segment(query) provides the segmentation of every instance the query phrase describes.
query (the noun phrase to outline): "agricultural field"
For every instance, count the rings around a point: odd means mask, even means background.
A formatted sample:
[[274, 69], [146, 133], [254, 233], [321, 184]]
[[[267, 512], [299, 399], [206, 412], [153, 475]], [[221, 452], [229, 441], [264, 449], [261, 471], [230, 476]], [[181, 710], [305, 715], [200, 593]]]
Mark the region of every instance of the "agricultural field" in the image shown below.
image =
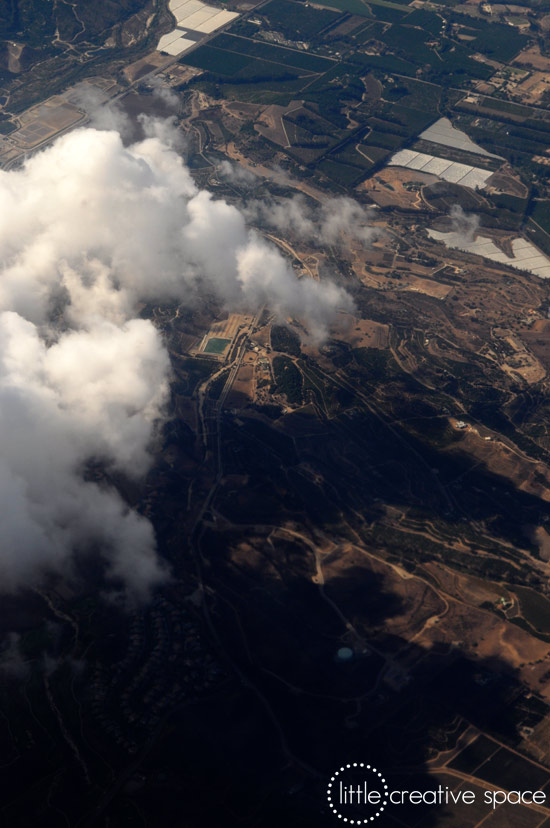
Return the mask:
[[343, 16], [339, 12], [305, 6], [291, 0], [272, 0], [259, 10], [259, 14], [265, 19], [271, 28], [280, 32], [289, 39], [310, 40], [322, 30], [333, 26]]
[[414, 110], [420, 110], [429, 112], [438, 113], [444, 89], [440, 86], [419, 81], [413, 78], [400, 77], [394, 84], [388, 84], [385, 94], [385, 98], [390, 102], [402, 105]]
[[250, 64], [255, 62], [254, 58], [250, 56], [233, 52], [229, 52], [210, 44], [205, 44], [197, 49], [190, 55], [185, 60], [186, 65], [190, 65], [201, 69], [205, 69], [214, 74], [219, 74], [225, 76], [233, 76]]
[[550, 780], [550, 772], [535, 766], [530, 762], [507, 750], [501, 748], [485, 761], [476, 771], [476, 776], [493, 784], [497, 784], [506, 789], [524, 790], [531, 784], [531, 790], [542, 789]]
[[[386, 22], [378, 20], [371, 22], [366, 22], [364, 18], [361, 27], [356, 27], [349, 36], [355, 46], [360, 46], [374, 40], [381, 39], [388, 26]], [[402, 13], [392, 12], [399, 15], [398, 20], [403, 16]], [[333, 37], [336, 35], [337, 29], [331, 33]], [[354, 16], [350, 19], [355, 20], [361, 19]]]
[[285, 356], [275, 356], [272, 363], [275, 385], [274, 392], [285, 396], [289, 403], [296, 404], [302, 402], [302, 385], [303, 387], [302, 375], [292, 360]]
[[495, 742], [486, 736], [480, 735], [473, 743], [460, 752], [461, 753], [449, 763], [449, 767], [470, 775], [474, 774], [477, 768], [483, 764], [493, 755], [498, 751], [500, 746]]
[[223, 353], [227, 348], [231, 341], [230, 339], [226, 339], [213, 337], [208, 340], [208, 341], [204, 348], [203, 352], [207, 354], [212, 354], [219, 355]]
[[550, 201], [537, 200], [532, 202], [532, 204], [529, 215], [534, 222], [547, 233], [550, 234]]
[[229, 53], [236, 53], [283, 65], [313, 73], [325, 72], [332, 67], [333, 61], [319, 56], [243, 37], [222, 33], [210, 43], [217, 48], [222, 49]]
[[536, 630], [545, 634], [550, 634], [550, 601], [545, 597], [530, 589], [520, 587], [515, 590], [519, 601], [521, 615], [525, 620], [529, 624]]
[[336, 65], [333, 60], [235, 35], [222, 34], [180, 59], [180, 63], [206, 70], [209, 78], [223, 85], [223, 93], [228, 99], [286, 105], [320, 73], [329, 70]]
[[[334, 0], [335, 11], [305, 7], [291, 0], [278, 4], [273, 0], [261, 11], [262, 22], [288, 40], [287, 44], [268, 42], [243, 19], [180, 61], [209, 72], [202, 83], [216, 83], [217, 94], [229, 99], [274, 106], [271, 113], [265, 113], [256, 126], [256, 132], [282, 149], [293, 162], [304, 164], [321, 180], [344, 189], [353, 189], [383, 164], [389, 153], [414, 144], [414, 139], [443, 113], [461, 118], [480, 147], [491, 151], [498, 135], [497, 155], [528, 168], [544, 150], [543, 116], [528, 108], [529, 121], [525, 122], [526, 107], [505, 100], [461, 95], [458, 87], [491, 77], [495, 69], [475, 53], [485, 51], [489, 58], [500, 43], [500, 57], [513, 56], [525, 45], [525, 37], [511, 27], [451, 13], [452, 23], [444, 23], [441, 14], [396, 3], [364, 3], [360, 0]], [[291, 47], [301, 27], [310, 42], [308, 50]], [[515, 133], [506, 122], [508, 114], [512, 120], [523, 118], [522, 133]], [[474, 117], [486, 104], [493, 116], [485, 120]], [[288, 105], [300, 100], [305, 104], [295, 115]], [[457, 40], [456, 33], [467, 29], [469, 40]], [[476, 159], [464, 158], [464, 163], [477, 167]], [[431, 146], [416, 148], [433, 155]]]
[[405, 5], [391, 2], [384, 0], [370, 0], [363, 2], [363, 0], [325, 0], [324, 5], [328, 6], [358, 15], [369, 16], [374, 16], [377, 9], [387, 9], [393, 11], [404, 13], [409, 12], [409, 8]]
[[404, 136], [397, 135], [390, 132], [382, 132], [372, 128], [368, 135], [363, 138], [363, 144], [368, 146], [372, 145], [385, 148], [392, 150], [398, 149], [404, 143]]
[[[449, 39], [439, 14], [392, 3], [359, 3], [327, 17], [323, 12], [286, 0], [284, 6], [271, 3], [264, 7], [263, 21], [275, 29], [286, 21], [296, 21], [281, 33], [294, 38], [303, 19], [304, 34], [312, 39], [307, 53], [266, 42], [247, 23], [247, 38], [226, 32], [181, 61], [208, 70], [218, 85], [220, 94], [227, 98], [283, 106], [298, 98], [305, 100], [329, 126], [329, 131], [351, 129], [352, 122], [358, 124], [356, 145], [374, 149], [369, 153], [362, 149], [351, 152], [333, 147], [334, 142], [326, 139], [314, 125], [284, 116], [284, 131], [276, 142], [294, 158], [317, 168], [333, 180], [341, 173], [343, 186], [352, 187], [360, 177], [355, 169], [364, 170], [384, 157], [387, 150], [398, 149], [435, 119], [445, 105], [458, 95], [445, 92], [442, 85], [490, 76], [492, 67], [472, 59], [472, 49]], [[385, 46], [384, 53], [366, 52], [360, 45], [369, 41], [380, 37]], [[393, 19], [360, 25], [357, 20], [391, 11]], [[369, 75], [374, 83], [374, 97], [365, 97], [365, 80]], [[346, 55], [346, 60], [329, 60], [337, 47]], [[269, 140], [269, 130], [259, 125], [257, 130]], [[244, 23], [240, 21], [231, 29], [242, 32]], [[381, 92], [380, 79], [385, 77], [382, 100], [377, 100]], [[312, 73], [318, 77], [309, 79], [302, 73]], [[367, 131], [359, 132], [360, 126], [371, 126]], [[355, 42], [359, 48], [349, 48]]]
[[374, 161], [364, 157], [362, 166], [353, 166], [340, 161], [337, 156], [332, 156], [324, 159], [318, 164], [318, 169], [336, 184], [345, 187], [353, 187], [363, 179], [368, 171], [375, 167]]
[[398, 23], [406, 16], [408, 12], [405, 8], [387, 3], [369, 3], [369, 7], [372, 17], [379, 21], [386, 23]]
[[450, 22], [468, 36], [474, 38], [467, 43], [473, 51], [479, 51], [487, 57], [499, 62], [506, 63], [512, 60], [526, 45], [527, 37], [512, 26], [496, 22], [479, 19], [453, 12], [449, 14]]

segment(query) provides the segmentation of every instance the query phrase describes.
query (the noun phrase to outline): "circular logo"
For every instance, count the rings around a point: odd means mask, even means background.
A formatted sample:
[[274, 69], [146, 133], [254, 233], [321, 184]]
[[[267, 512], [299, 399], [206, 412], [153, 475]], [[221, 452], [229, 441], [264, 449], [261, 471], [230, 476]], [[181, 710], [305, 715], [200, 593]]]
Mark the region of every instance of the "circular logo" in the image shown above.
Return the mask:
[[382, 774], [372, 765], [361, 762], [344, 765], [334, 772], [329, 781], [327, 789], [327, 800], [332, 813], [343, 822], [357, 825], [364, 824], [374, 821], [384, 810], [388, 803], [388, 786]]

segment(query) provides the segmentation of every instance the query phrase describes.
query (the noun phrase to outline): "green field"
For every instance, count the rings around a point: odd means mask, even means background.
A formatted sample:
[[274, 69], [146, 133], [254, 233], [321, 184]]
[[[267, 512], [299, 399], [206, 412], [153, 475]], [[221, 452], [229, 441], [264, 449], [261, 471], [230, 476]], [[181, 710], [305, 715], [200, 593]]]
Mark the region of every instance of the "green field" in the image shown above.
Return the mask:
[[539, 118], [546, 120], [550, 119], [550, 113], [540, 109], [536, 109], [526, 106], [501, 99], [490, 98], [482, 95], [479, 95], [479, 108], [490, 110], [503, 115], [509, 115], [516, 118], [520, 118], [526, 121], [530, 119]]
[[356, 184], [360, 178], [364, 177], [366, 170], [373, 166], [372, 164], [369, 168], [367, 159], [362, 159], [365, 163], [365, 169], [363, 170], [357, 166], [353, 166], [328, 158], [321, 161], [318, 168], [321, 172], [328, 176], [332, 181], [345, 187], [350, 187]]
[[340, 10], [367, 17], [376, 16], [368, 6], [377, 6], [402, 12], [407, 13], [411, 11], [409, 7], [405, 5], [389, 2], [385, 2], [385, 0], [371, 0], [367, 3], [362, 0], [324, 0], [324, 4]]
[[228, 52], [209, 44], [207, 44], [198, 48], [184, 60], [180, 61], [198, 68], [207, 70], [215, 74], [219, 74], [223, 76], [233, 76], [249, 64], [254, 62], [254, 58], [249, 56]]
[[[384, 42], [398, 54], [423, 69], [423, 79], [438, 83], [443, 82], [445, 86], [461, 84], [473, 78], [488, 78], [493, 71], [491, 67], [473, 59], [473, 50], [446, 37], [438, 37], [438, 48], [426, 46], [432, 37], [429, 33], [408, 26], [408, 16], [404, 21], [404, 25], [393, 25], [383, 36]], [[480, 44], [476, 51], [483, 51]], [[409, 72], [402, 72], [402, 74], [416, 74]]]
[[275, 382], [275, 392], [285, 394], [289, 402], [294, 404], [298, 404], [302, 402], [302, 375], [291, 359], [284, 356], [275, 356], [272, 363]]
[[493, 23], [484, 27], [476, 39], [471, 44], [471, 49], [479, 51], [493, 59], [503, 62], [507, 62], [513, 58], [521, 49], [525, 47], [526, 41], [525, 36], [520, 34], [514, 27]]
[[385, 95], [386, 100], [408, 107], [415, 110], [419, 109], [428, 112], [438, 113], [442, 92], [442, 88], [416, 80], [412, 78], [400, 78], [391, 86], [389, 86]]
[[406, 25], [393, 24], [385, 33], [383, 37], [384, 43], [393, 51], [406, 53], [417, 62], [429, 64], [438, 59], [433, 49], [425, 46], [426, 42], [430, 41], [433, 37], [429, 32]]
[[[360, 144], [357, 148], [366, 154], [375, 164], [389, 155], [391, 151], [387, 148], [382, 147], [375, 145], [366, 145]], [[369, 168], [373, 165], [358, 151], [353, 155], [353, 162]], [[349, 160], [351, 161], [352, 157], [348, 156]]]
[[478, 35], [469, 45], [473, 52], [478, 51], [498, 61], [507, 62], [513, 58], [526, 44], [526, 38], [517, 29], [510, 25], [478, 19], [465, 15], [455, 13], [450, 15], [451, 20], [466, 28], [469, 34]]
[[550, 233], [550, 201], [537, 200], [533, 202], [533, 205], [531, 209], [530, 216], [546, 233]]
[[407, 60], [402, 59], [392, 54], [380, 55], [373, 55], [362, 53], [355, 53], [350, 57], [350, 62], [356, 63], [362, 66], [363, 70], [366, 72], [370, 69], [377, 69], [391, 74], [415, 75], [417, 67], [414, 63]]
[[221, 34], [210, 43], [219, 49], [223, 49], [231, 53], [236, 53], [282, 64], [286, 66], [313, 72], [325, 72], [335, 64], [333, 60], [315, 55], [251, 39], [229, 34]]
[[405, 133], [411, 136], [416, 135], [436, 120], [436, 113], [423, 111], [419, 109], [400, 105], [402, 104], [387, 104], [383, 113], [387, 121], [392, 122], [400, 126]]
[[369, 21], [364, 25], [350, 34], [356, 44], [362, 44], [372, 39], [380, 39], [386, 28], [385, 21], [375, 20], [371, 22]]
[[[209, 43], [198, 48], [189, 55], [181, 58], [180, 63], [204, 69], [221, 80], [228, 77], [228, 86], [224, 86], [224, 94], [229, 98], [235, 97], [244, 100], [256, 100], [267, 103], [278, 102], [286, 102], [273, 97], [273, 93], [296, 92], [309, 80], [303, 73], [320, 73], [332, 68], [336, 65], [334, 61], [321, 57], [234, 35], [222, 34]], [[234, 91], [229, 84], [236, 84]], [[262, 84], [262, 88], [258, 89], [258, 84]]]
[[309, 40], [325, 28], [331, 25], [341, 16], [339, 12], [322, 9], [315, 9], [290, 0], [272, 0], [262, 7], [260, 13], [262, 17], [267, 17], [270, 25], [275, 29], [291, 40], [301, 39]]
[[223, 338], [211, 337], [208, 341], [204, 349], [203, 348], [203, 353], [207, 353], [219, 355], [223, 353], [232, 340]]
[[[255, 82], [274, 79], [293, 80], [300, 79], [302, 72], [292, 67], [284, 65], [267, 60], [252, 58], [250, 63], [232, 77], [232, 81], [236, 83], [244, 83]], [[311, 76], [307, 75], [306, 78], [308, 81]]]
[[550, 602], [547, 597], [541, 595], [530, 588], [515, 586], [514, 590], [519, 600], [521, 613], [525, 620], [541, 633], [550, 633]]
[[433, 35], [440, 33], [443, 25], [441, 17], [433, 12], [427, 11], [423, 9], [416, 9], [407, 17], [406, 24], [412, 26], [419, 26], [425, 31]]
[[376, 130], [372, 130], [363, 140], [363, 144], [369, 147], [373, 146], [386, 148], [392, 150], [399, 148], [405, 142], [405, 137], [395, 134], [387, 132], [380, 132]]
[[530, 217], [525, 225], [525, 229], [530, 240], [534, 242], [543, 252], [550, 254], [550, 234], [540, 228], [539, 224], [534, 224], [532, 219]]
[[369, 6], [372, 16], [376, 19], [377, 22], [393, 23], [397, 23], [404, 19], [407, 16], [408, 12], [399, 8], [394, 7], [389, 4], [377, 4], [371, 3]]

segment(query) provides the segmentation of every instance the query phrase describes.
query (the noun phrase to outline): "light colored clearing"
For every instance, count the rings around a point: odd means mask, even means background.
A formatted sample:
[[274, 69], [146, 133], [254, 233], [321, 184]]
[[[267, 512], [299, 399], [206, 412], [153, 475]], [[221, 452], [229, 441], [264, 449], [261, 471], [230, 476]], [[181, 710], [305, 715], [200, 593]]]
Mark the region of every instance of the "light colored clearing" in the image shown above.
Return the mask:
[[421, 133], [420, 132], [419, 138], [438, 144], [485, 156], [501, 159], [501, 157], [487, 151], [479, 146], [470, 139], [467, 134], [453, 127], [448, 118], [441, 118]]
[[211, 325], [208, 336], [232, 341], [239, 331], [243, 328], [251, 324], [254, 318], [248, 315], [234, 314], [230, 314], [227, 319], [217, 321]]
[[513, 61], [513, 63], [523, 65], [532, 66], [543, 71], [550, 71], [550, 58], [541, 55], [539, 46], [535, 45], [523, 50]]
[[516, 88], [521, 91], [522, 97], [522, 101], [536, 104], [544, 93], [549, 88], [550, 82], [550, 74], [541, 72], [533, 72]]
[[545, 256], [530, 242], [520, 237], [514, 239], [511, 243], [514, 255], [512, 258], [499, 249], [491, 239], [481, 236], [476, 236], [475, 240], [469, 241], [465, 240], [464, 236], [455, 232], [442, 232], [428, 228], [428, 235], [432, 238], [443, 242], [447, 247], [457, 249], [487, 258], [493, 261], [511, 266], [517, 269], [528, 271], [542, 278], [550, 278], [550, 260]]
[[364, 320], [353, 316], [344, 312], [339, 312], [337, 320], [342, 321], [342, 331], [340, 335], [343, 340], [348, 342], [355, 348], [366, 347], [380, 349], [386, 349], [389, 345], [389, 326], [383, 323], [379, 323], [373, 320]]
[[150, 72], [163, 67], [169, 62], [168, 58], [155, 50], [144, 57], [133, 63], [128, 65], [123, 71], [124, 75], [129, 82], [132, 83], [144, 75]]
[[236, 375], [232, 385], [230, 394], [227, 399], [227, 404], [229, 408], [233, 405], [237, 407], [246, 403], [253, 398], [253, 390], [254, 368], [253, 364], [248, 363], [241, 365]]
[[167, 52], [172, 55], [176, 55], [188, 50], [195, 42], [185, 38], [186, 30], [209, 34], [220, 28], [239, 16], [238, 12], [231, 12], [207, 5], [197, 0], [170, 0], [169, 7], [176, 19], [176, 29], [160, 38], [157, 50]]
[[467, 165], [435, 157], [434, 156], [405, 149], [397, 152], [388, 162], [390, 166], [399, 166], [436, 175], [441, 179], [452, 183], [456, 183], [472, 189], [483, 188], [486, 184], [487, 179], [493, 175], [492, 171], [485, 170]]
[[357, 189], [361, 191], [368, 191], [369, 197], [380, 206], [386, 206], [394, 204], [415, 209], [425, 208], [426, 206], [422, 201], [420, 191], [423, 185], [435, 183], [437, 179], [435, 175], [399, 167], [387, 167], [359, 185]]
[[412, 274], [408, 273], [401, 277], [399, 290], [421, 293], [440, 300], [444, 299], [454, 288], [450, 285], [444, 285], [429, 279], [420, 278]]
[[283, 147], [289, 147], [290, 143], [283, 120], [283, 116], [302, 108], [304, 102], [300, 100], [293, 100], [287, 106], [275, 105], [271, 105], [266, 108], [254, 125], [257, 132]]

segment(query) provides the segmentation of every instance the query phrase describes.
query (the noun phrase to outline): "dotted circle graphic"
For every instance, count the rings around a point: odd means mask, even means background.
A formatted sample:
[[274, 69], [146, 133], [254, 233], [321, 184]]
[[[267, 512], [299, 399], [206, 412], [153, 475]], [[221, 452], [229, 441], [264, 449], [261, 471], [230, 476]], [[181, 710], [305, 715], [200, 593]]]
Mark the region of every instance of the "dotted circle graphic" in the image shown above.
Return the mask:
[[[380, 772], [376, 768], [369, 764], [361, 763], [350, 763], [339, 768], [330, 779], [327, 790], [327, 801], [334, 815], [346, 823], [359, 825], [369, 823], [381, 815], [388, 803], [387, 795], [388, 787], [386, 780]], [[338, 776], [343, 773], [352, 768], [363, 768], [368, 771], [377, 776], [384, 789], [384, 799], [375, 814], [362, 819], [358, 818], [353, 819], [343, 816], [334, 805], [332, 799], [332, 788], [334, 783], [338, 781]]]

